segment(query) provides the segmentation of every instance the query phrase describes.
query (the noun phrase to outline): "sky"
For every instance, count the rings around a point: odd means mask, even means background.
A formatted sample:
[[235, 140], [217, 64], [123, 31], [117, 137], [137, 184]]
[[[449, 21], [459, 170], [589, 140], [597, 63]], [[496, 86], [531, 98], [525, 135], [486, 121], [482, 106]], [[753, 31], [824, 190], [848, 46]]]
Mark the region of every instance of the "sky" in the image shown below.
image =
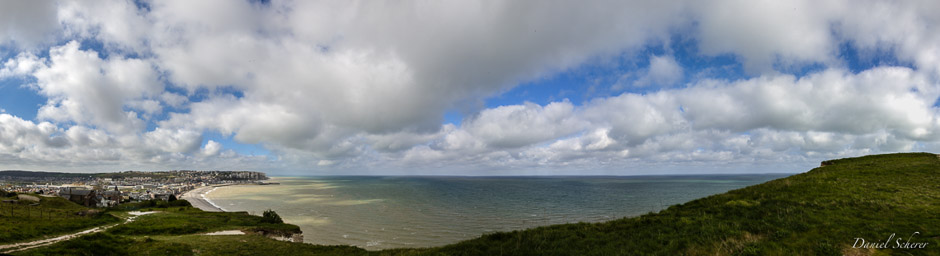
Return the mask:
[[276, 175], [619, 175], [802, 172], [819, 165], [822, 160], [891, 152], [940, 151], [940, 18], [938, 1], [266, 1], [39, 1], [0, 1], [0, 169], [79, 172], [105, 172], [131, 170], [254, 170]]

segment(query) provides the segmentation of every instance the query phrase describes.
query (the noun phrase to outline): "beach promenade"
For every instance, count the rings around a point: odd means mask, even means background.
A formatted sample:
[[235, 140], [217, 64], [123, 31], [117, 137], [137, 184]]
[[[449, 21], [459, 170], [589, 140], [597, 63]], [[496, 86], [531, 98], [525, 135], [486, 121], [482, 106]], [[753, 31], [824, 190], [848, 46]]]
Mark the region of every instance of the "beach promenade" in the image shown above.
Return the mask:
[[204, 186], [189, 191], [183, 194], [180, 199], [189, 201], [192, 206], [204, 211], [215, 212], [222, 212], [225, 211], [213, 205], [206, 200], [202, 195], [216, 187], [214, 186]]

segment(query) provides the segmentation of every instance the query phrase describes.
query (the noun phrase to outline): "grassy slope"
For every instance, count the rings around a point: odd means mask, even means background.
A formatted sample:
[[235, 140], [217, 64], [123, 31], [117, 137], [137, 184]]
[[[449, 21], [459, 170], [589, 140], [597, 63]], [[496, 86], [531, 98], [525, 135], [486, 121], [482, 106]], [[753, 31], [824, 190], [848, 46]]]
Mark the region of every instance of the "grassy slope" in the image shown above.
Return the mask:
[[[126, 210], [157, 211], [161, 212], [138, 217], [136, 221], [128, 224], [123, 224], [104, 232], [85, 236], [45, 247], [14, 253], [16, 255], [296, 255], [300, 254], [317, 255], [337, 255], [366, 254], [364, 249], [348, 246], [326, 246], [278, 241], [258, 234], [262, 232], [270, 234], [293, 234], [301, 231], [297, 225], [264, 223], [260, 216], [253, 216], [243, 212], [205, 212], [190, 206], [184, 201], [177, 201], [185, 204], [181, 206], [162, 202], [156, 205], [143, 203], [122, 205]], [[216, 236], [206, 236], [200, 234], [220, 230], [244, 230], [250, 235]]]
[[[940, 160], [934, 154], [892, 154], [830, 161], [831, 165], [815, 169], [809, 172], [677, 205], [657, 213], [602, 223], [587, 223], [556, 225], [520, 231], [497, 233], [447, 246], [423, 249], [402, 249], [371, 252], [348, 246], [324, 246], [276, 241], [255, 235], [211, 237], [191, 234], [196, 230], [186, 230], [182, 227], [198, 217], [204, 225], [197, 230], [217, 230], [234, 227], [246, 228], [252, 223], [230, 224], [217, 221], [227, 214], [201, 215], [191, 208], [184, 209], [181, 213], [141, 216], [141, 222], [153, 217], [151, 224], [167, 227], [180, 227], [183, 231], [172, 228], [134, 228], [132, 232], [106, 232], [23, 253], [29, 255], [60, 254], [94, 255], [123, 254], [152, 255], [478, 255], [843, 255], [940, 255]], [[930, 243], [926, 249], [892, 250], [868, 250], [850, 248], [856, 237], [883, 241], [893, 232], [905, 238], [915, 231], [922, 233], [913, 240]]]
[[178, 235], [202, 233], [225, 230], [264, 230], [270, 233], [288, 234], [299, 233], [300, 229], [297, 225], [278, 223], [280, 224], [262, 223], [260, 217], [250, 215], [244, 212], [227, 213], [223, 212], [205, 212], [192, 207], [171, 207], [164, 209], [154, 209], [164, 211], [162, 213], [144, 216], [139, 218], [134, 222], [116, 227], [108, 232], [121, 235]]
[[[40, 205], [31, 207], [30, 202], [22, 201], [15, 204], [0, 203], [0, 244], [5, 244], [65, 234], [107, 224], [118, 222], [120, 219], [109, 214], [82, 217], [74, 214], [89, 209], [59, 197], [39, 197], [40, 201]], [[12, 218], [10, 212], [11, 207], [13, 211]]]

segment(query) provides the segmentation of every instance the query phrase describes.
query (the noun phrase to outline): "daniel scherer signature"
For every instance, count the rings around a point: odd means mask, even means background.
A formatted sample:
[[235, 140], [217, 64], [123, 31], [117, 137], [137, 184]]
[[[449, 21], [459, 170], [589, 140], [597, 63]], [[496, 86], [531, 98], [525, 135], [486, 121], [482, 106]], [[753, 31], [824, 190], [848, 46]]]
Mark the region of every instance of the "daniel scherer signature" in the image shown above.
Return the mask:
[[893, 233], [885, 240], [883, 241], [867, 241], [863, 238], [856, 237], [855, 242], [852, 246], [852, 248], [864, 248], [885, 249], [889, 248], [894, 249], [923, 249], [930, 243], [926, 242], [913, 242], [915, 236], [920, 234], [920, 232], [913, 232], [907, 239], [902, 238], [904, 237], [895, 238], [897, 234]]

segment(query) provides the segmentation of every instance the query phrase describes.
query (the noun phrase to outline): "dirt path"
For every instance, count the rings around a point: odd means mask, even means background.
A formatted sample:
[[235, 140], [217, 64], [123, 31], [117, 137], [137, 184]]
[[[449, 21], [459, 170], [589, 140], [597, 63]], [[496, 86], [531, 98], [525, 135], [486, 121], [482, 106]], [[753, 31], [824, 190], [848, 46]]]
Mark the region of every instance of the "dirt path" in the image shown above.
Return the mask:
[[4, 245], [0, 245], [0, 253], [4, 253], [7, 254], [20, 251], [49, 245], [75, 238], [83, 235], [95, 233], [103, 231], [119, 225], [126, 224], [134, 221], [139, 216], [155, 213], [157, 211], [143, 212], [133, 211], [135, 212], [129, 212], [132, 216], [127, 219], [122, 223], [102, 226], [97, 227], [71, 234], [40, 240]]

